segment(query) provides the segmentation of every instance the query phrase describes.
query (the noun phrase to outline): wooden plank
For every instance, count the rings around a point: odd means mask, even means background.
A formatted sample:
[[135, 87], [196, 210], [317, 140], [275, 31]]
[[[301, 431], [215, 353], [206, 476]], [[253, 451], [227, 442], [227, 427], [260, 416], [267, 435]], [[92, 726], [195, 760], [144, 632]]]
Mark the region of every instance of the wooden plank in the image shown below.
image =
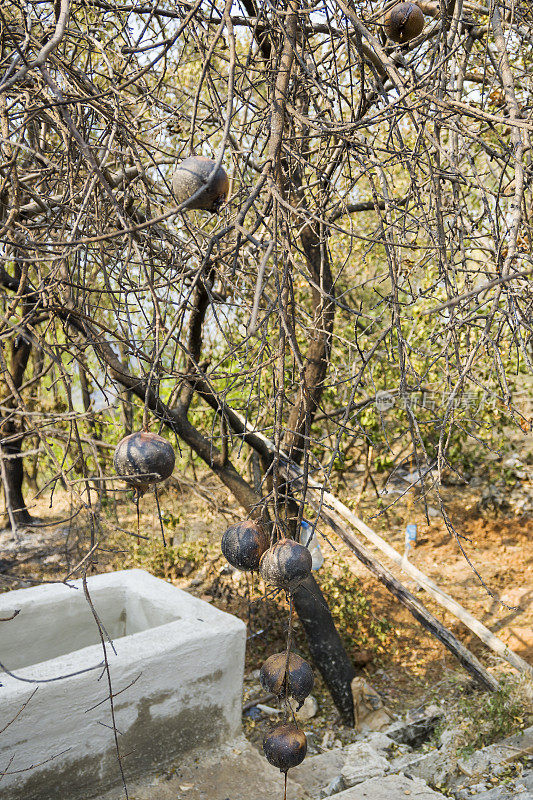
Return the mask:
[[[341, 523], [340, 516], [352, 517], [349, 521], [357, 527], [361, 525], [362, 531], [368, 538], [372, 535], [376, 544], [380, 538], [382, 543], [403, 561], [397, 552], [359, 519], [342, 503], [313, 479], [308, 476], [307, 487], [319, 493], [319, 498], [310, 501], [326, 521], [341, 537], [359, 559], [409, 610], [417, 620], [446, 646], [475, 678], [487, 688], [493, 691], [498, 688], [498, 683], [483, 667], [473, 654], [465, 647], [391, 574], [355, 536], [348, 531]], [[266, 437], [252, 428], [243, 416], [224, 404], [221, 408], [217, 404], [217, 410], [225, 415], [233, 430], [259, 452], [275, 453], [274, 444]], [[458, 604], [446, 595], [426, 576], [417, 569], [419, 583], [423, 577], [426, 590], [433, 584], [435, 599], [442, 604], [445, 599], [449, 600], [449, 608], [457, 617], [457, 611], [464, 612], [462, 621], [468, 620], [469, 616], [477, 623], [475, 632], [479, 635], [482, 625]], [[281, 459], [280, 468], [287, 481], [301, 486], [303, 475], [302, 469], [288, 459], [285, 453], [280, 452]], [[511, 654], [516, 664], [523, 661], [498, 639], [500, 654], [505, 658]], [[485, 628], [489, 635], [485, 635], [484, 643], [494, 647], [493, 634]], [[529, 669], [527, 661], [522, 663]], [[330, 509], [337, 509], [338, 514]], [[516, 668], [524, 670], [524, 666]]]
[[500, 686], [493, 676], [488, 673], [475, 656], [446, 628], [426, 609], [420, 601], [411, 594], [402, 583], [392, 575], [356, 537], [343, 526], [340, 517], [334, 512], [322, 508], [321, 515], [327, 523], [356, 556], [409, 611], [417, 621], [447, 647], [481, 686], [490, 691], [496, 691]]
[[[504, 659], [512, 666], [521, 672], [533, 676], [533, 667], [507, 646], [484, 625], [456, 601], [437, 586], [434, 581], [427, 576], [395, 550], [392, 546], [355, 515], [349, 508], [329, 492], [322, 492], [322, 487], [310, 478], [307, 485], [314, 490], [320, 491], [325, 507], [334, 509], [338, 514], [352, 525], [389, 558], [426, 590], [429, 595], [456, 617], [488, 646], [491, 650]], [[298, 471], [295, 465], [286, 464], [285, 468], [293, 479], [298, 479]]]

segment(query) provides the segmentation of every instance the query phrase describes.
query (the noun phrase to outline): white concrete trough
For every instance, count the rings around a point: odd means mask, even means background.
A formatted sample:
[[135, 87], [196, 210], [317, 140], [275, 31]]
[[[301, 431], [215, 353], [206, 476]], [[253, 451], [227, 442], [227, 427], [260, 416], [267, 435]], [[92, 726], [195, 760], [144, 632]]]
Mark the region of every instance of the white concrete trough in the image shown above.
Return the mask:
[[[170, 763], [188, 750], [232, 739], [240, 730], [245, 641], [245, 624], [142, 570], [128, 570], [90, 577], [87, 582], [91, 600], [113, 645], [106, 644], [113, 688], [119, 743], [126, 779]], [[0, 797], [4, 800], [69, 800], [93, 795], [121, 782], [112, 728], [107, 677], [102, 668], [103, 652], [98, 629], [79, 580], [68, 586], [54, 584], [0, 594], [0, 620], [19, 610], [15, 619], [0, 622], [0, 663], [17, 677], [0, 672]]]

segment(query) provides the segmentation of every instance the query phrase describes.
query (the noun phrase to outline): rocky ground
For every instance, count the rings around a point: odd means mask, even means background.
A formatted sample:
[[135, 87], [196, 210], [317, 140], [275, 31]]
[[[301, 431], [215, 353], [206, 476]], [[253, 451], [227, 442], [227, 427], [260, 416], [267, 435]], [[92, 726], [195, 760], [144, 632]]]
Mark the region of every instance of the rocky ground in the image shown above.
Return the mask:
[[[386, 731], [361, 734], [347, 747], [336, 746], [308, 758], [298, 767], [290, 771], [287, 787], [287, 800], [320, 800], [329, 796], [334, 800], [399, 800], [406, 797], [418, 800], [442, 800], [446, 797], [463, 800], [533, 800], [533, 727], [463, 758], [447, 746], [445, 734], [437, 744], [427, 744], [443, 711], [433, 705], [417, 715], [396, 721]], [[130, 784], [130, 800], [281, 800], [284, 780], [244, 738], [219, 751], [198, 754], [196, 758], [143, 781]], [[121, 791], [115, 790], [99, 800], [121, 800]]]

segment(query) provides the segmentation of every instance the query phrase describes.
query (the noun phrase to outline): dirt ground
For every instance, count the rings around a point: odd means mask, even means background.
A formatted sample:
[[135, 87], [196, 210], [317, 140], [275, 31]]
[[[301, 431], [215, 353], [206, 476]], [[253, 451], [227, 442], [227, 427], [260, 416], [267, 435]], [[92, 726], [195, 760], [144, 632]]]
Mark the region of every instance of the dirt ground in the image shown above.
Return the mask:
[[[376, 517], [376, 497], [368, 494], [355, 512], [403, 553], [406, 523], [417, 523], [418, 539], [409, 559], [526, 660], [533, 663], [533, 516], [485, 503], [480, 486], [443, 487], [443, 498], [466, 553], [490, 591], [483, 587], [439, 515], [426, 520], [423, 505], [410, 491], [384, 514]], [[148, 538], [138, 541], [135, 507], [125, 492], [110, 498], [101, 512], [100, 552], [97, 572], [141, 565], [223, 609], [240, 615], [251, 624], [244, 701], [261, 695], [256, 670], [266, 656], [283, 647], [286, 615], [282, 601], [249, 603], [246, 580], [229, 572], [219, 553], [219, 538], [227, 526], [241, 516], [230, 494], [206, 473], [196, 487], [178, 480], [162, 494], [161, 504], [169, 550], [163, 550], [155, 504], [149, 494], [142, 499], [139, 533]], [[390, 626], [384, 640], [369, 633], [365, 646], [373, 657], [361, 670], [394, 713], [452, 696], [470, 679], [443, 645], [429, 634], [335, 537], [321, 544], [328, 565], [347, 564], [359, 580], [359, 589], [368, 600], [370, 617], [386, 620]], [[0, 591], [48, 580], [64, 579], [86, 553], [90, 536], [82, 514], [68, 523], [72, 508], [65, 493], [57, 493], [51, 512], [48, 499], [42, 498], [31, 509], [48, 527], [27, 530], [17, 542], [9, 532], [0, 532]], [[496, 674], [508, 669], [474, 635], [395, 567], [391, 569], [442, 622]], [[342, 726], [320, 679], [314, 692], [320, 709], [308, 729], [314, 733], [316, 748], [333, 737], [349, 742], [351, 733]], [[347, 476], [337, 494], [348, 504], [357, 496], [358, 476]], [[266, 720], [245, 718], [245, 732], [252, 740], [259, 739]], [[513, 491], [531, 492], [531, 485], [527, 478], [515, 484]], [[303, 634], [296, 626], [296, 645], [305, 653]], [[359, 653], [360, 643], [352, 643], [351, 653]], [[260, 597], [252, 586], [252, 599]]]

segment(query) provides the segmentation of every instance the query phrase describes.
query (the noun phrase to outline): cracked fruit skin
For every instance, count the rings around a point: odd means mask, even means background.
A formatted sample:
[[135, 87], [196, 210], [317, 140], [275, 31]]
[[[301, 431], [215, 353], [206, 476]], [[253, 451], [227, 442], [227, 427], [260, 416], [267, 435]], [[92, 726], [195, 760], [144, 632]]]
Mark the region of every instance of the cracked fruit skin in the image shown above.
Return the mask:
[[175, 464], [175, 453], [169, 442], [159, 435], [143, 431], [139, 431], [124, 438], [118, 443], [114, 453], [113, 463], [117, 474], [142, 493], [151, 485], [164, 480], [172, 474]]
[[312, 557], [310, 552], [307, 548], [291, 539], [281, 539], [264, 553], [260, 562], [260, 573], [265, 583], [287, 591], [293, 591], [311, 574], [312, 564]]
[[285, 651], [270, 656], [263, 664], [260, 670], [260, 683], [265, 692], [270, 692], [280, 697], [285, 697], [288, 684], [288, 694], [296, 700], [301, 706], [306, 698], [311, 693], [314, 683], [314, 676], [310, 665], [296, 653], [291, 652], [288, 661], [287, 675], [286, 676], [287, 655]]
[[292, 723], [278, 725], [269, 732], [265, 737], [263, 741], [263, 749], [266, 757], [270, 764], [278, 768], [281, 772], [286, 773], [289, 769], [297, 766], [304, 760], [307, 750], [307, 740], [304, 732]]
[[261, 557], [270, 545], [270, 540], [267, 532], [261, 524], [252, 520], [247, 520], [236, 524], [227, 529], [222, 538], [221, 549], [224, 556], [229, 563], [236, 568], [243, 571], [253, 571], [258, 570]]
[[202, 156], [190, 156], [178, 165], [172, 180], [172, 187], [176, 201], [180, 204], [184, 203], [203, 187], [204, 189], [193, 202], [187, 205], [187, 209], [203, 210], [217, 212], [226, 200], [229, 190], [229, 177], [223, 168], [219, 167], [211, 183], [207, 186], [216, 163], [213, 159]]
[[424, 25], [424, 17], [423, 13], [418, 6], [411, 2], [401, 2], [395, 6], [387, 13], [384, 23], [385, 31], [389, 39], [397, 43], [403, 44], [415, 38], [422, 32]]

